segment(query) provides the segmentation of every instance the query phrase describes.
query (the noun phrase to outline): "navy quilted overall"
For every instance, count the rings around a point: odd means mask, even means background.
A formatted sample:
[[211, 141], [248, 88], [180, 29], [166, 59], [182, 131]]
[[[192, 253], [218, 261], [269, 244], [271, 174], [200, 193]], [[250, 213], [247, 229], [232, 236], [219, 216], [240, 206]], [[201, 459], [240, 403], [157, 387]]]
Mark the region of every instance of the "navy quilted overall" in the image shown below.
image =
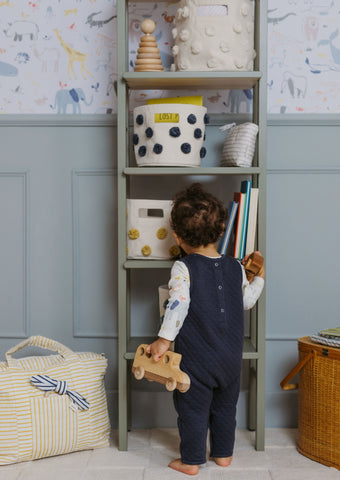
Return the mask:
[[190, 388], [186, 393], [174, 392], [174, 402], [178, 415], [178, 426], [181, 439], [180, 451], [182, 463], [198, 465], [206, 462], [206, 443], [208, 428], [210, 432], [210, 456], [215, 457], [229, 457], [233, 454], [236, 420], [236, 406], [239, 393], [243, 343], [243, 314], [242, 271], [238, 261], [231, 257], [211, 258], [196, 254], [191, 254], [182, 259], [190, 273], [190, 294], [191, 300], [188, 314], [175, 341], [175, 350], [182, 355], [181, 369], [190, 375], [191, 382]]

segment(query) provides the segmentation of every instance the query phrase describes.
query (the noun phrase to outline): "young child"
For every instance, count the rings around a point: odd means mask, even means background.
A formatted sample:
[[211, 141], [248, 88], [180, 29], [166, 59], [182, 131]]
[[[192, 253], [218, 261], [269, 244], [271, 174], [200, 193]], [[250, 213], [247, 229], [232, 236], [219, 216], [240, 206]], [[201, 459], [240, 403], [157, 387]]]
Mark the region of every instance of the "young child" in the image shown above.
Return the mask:
[[231, 462], [234, 444], [236, 421], [236, 406], [239, 394], [244, 330], [243, 310], [252, 308], [262, 292], [265, 274], [255, 278], [251, 284], [247, 281], [244, 268], [239, 261], [230, 256], [219, 256], [215, 245], [223, 233], [226, 213], [222, 203], [199, 184], [194, 184], [175, 196], [171, 216], [171, 225], [175, 239], [186, 255], [173, 265], [169, 283], [170, 297], [159, 333], [159, 338], [147, 348], [157, 362], [168, 349], [171, 342], [175, 339], [175, 351], [182, 354], [181, 369], [190, 376], [191, 384], [190, 388], [186, 393], [174, 392], [174, 402], [178, 417], [178, 427], [181, 440], [180, 447], [181, 458], [171, 461], [169, 467], [189, 475], [197, 475], [200, 465], [206, 463], [206, 443], [208, 428], [210, 432], [210, 455], [219, 466], [228, 466]]

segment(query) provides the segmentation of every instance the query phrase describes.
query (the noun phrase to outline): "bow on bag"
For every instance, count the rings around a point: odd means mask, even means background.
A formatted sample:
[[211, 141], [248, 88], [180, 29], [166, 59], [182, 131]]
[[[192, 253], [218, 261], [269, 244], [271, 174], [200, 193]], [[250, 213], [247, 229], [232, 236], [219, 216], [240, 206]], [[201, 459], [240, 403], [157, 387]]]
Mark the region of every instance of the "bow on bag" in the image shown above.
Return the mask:
[[81, 410], [85, 410], [89, 409], [90, 404], [83, 396], [76, 392], [68, 389], [67, 381], [61, 381], [53, 379], [46, 375], [34, 375], [30, 378], [33, 385], [42, 390], [48, 392], [54, 391], [59, 394], [63, 395], [64, 394], [68, 395], [72, 402], [76, 406]]
[[226, 124], [218, 128], [222, 131], [225, 131], [230, 129], [236, 126], [236, 125], [235, 121], [234, 123]]

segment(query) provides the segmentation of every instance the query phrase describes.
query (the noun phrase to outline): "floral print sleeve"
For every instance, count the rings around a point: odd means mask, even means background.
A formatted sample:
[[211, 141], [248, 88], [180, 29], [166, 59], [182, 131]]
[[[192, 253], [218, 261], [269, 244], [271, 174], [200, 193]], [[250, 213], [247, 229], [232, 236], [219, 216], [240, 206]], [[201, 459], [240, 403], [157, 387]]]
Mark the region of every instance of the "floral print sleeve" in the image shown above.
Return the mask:
[[168, 340], [173, 341], [179, 332], [187, 315], [190, 302], [190, 281], [189, 272], [185, 264], [180, 261], [176, 261], [173, 266], [171, 272], [171, 277], [169, 281], [169, 299], [162, 324], [158, 334], [159, 336]]

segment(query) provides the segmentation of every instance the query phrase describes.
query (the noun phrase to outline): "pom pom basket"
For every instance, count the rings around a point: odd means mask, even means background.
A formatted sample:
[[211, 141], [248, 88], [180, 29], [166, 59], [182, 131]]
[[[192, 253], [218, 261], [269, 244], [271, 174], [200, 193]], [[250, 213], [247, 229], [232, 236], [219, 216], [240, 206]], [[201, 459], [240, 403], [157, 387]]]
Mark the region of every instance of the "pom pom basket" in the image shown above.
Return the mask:
[[179, 255], [179, 249], [171, 232], [170, 221], [170, 215], [172, 204], [172, 200], [127, 199], [127, 236], [128, 258], [133, 259], [170, 259]]
[[205, 151], [203, 144], [205, 133], [205, 125], [208, 121], [206, 107], [188, 104], [158, 104], [139, 106], [134, 109], [134, 129], [133, 142], [137, 166], [200, 166], [201, 160], [205, 155]]
[[[306, 457], [331, 467], [340, 468], [340, 348], [319, 345], [311, 341], [309, 337], [303, 337], [298, 340], [299, 362], [281, 382], [281, 387], [285, 390], [291, 390], [298, 387], [299, 393], [298, 444], [298, 451]], [[299, 371], [299, 385], [288, 383]]]

